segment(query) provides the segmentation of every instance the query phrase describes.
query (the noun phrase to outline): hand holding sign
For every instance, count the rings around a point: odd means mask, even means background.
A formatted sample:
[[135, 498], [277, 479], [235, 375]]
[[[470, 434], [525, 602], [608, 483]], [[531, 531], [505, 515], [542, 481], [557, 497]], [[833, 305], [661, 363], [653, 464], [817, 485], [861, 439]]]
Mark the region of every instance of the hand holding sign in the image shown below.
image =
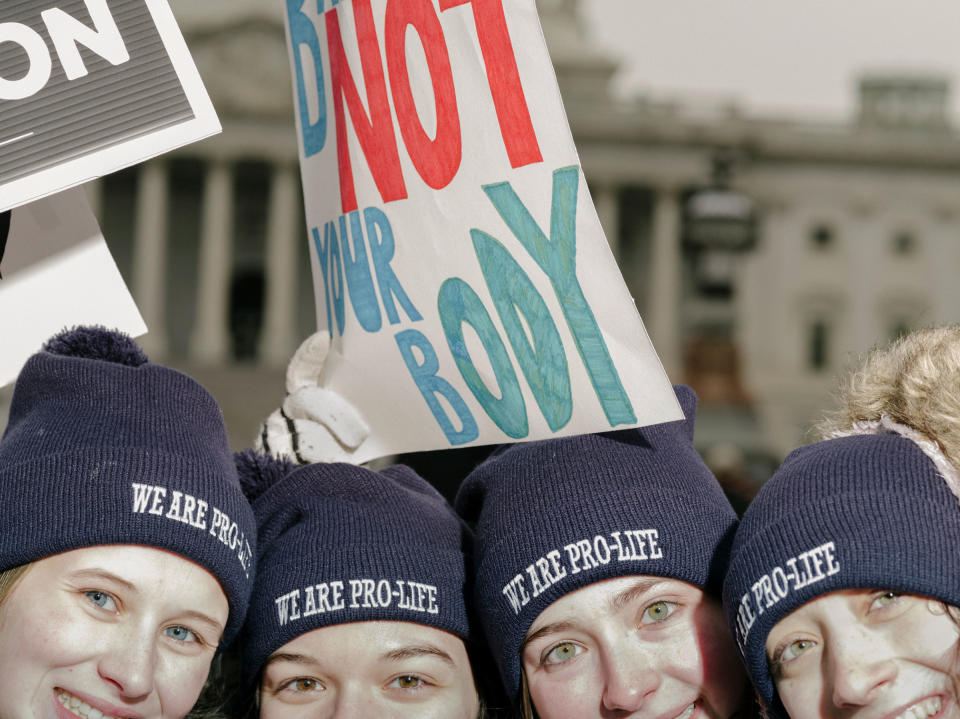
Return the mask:
[[369, 428], [351, 404], [335, 392], [319, 386], [323, 368], [330, 346], [330, 334], [321, 330], [302, 343], [288, 365], [286, 385], [288, 394], [281, 408], [273, 412], [261, 427], [257, 448], [270, 454], [287, 457], [300, 464], [319, 462], [352, 462], [353, 453], [369, 435]]

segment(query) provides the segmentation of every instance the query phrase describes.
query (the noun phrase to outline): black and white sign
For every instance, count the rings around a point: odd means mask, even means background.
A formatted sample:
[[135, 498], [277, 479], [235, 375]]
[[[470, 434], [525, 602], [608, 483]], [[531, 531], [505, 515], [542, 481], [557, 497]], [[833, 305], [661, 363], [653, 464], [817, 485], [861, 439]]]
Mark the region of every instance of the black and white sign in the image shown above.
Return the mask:
[[0, 212], [132, 164], [220, 131], [219, 123], [166, 0], [2, 0], [0, 10]]

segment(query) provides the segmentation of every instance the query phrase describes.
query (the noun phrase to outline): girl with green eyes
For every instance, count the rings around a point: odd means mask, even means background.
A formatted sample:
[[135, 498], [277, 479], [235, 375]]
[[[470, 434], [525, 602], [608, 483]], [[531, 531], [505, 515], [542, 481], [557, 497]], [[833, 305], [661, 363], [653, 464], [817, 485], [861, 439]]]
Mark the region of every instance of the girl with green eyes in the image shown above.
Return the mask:
[[891, 719], [956, 719], [960, 714], [957, 700], [958, 610], [960, 603], [960, 477], [955, 467], [960, 448], [960, 327], [943, 327], [918, 331], [872, 353], [849, 378], [841, 395], [841, 409], [820, 427], [825, 440], [794, 451], [749, 507], [737, 533], [724, 590], [724, 606], [753, 682], [772, 716], [802, 719], [817, 717], [883, 717]]
[[252, 580], [255, 522], [238, 482], [220, 412], [212, 397], [188, 376], [149, 362], [137, 345], [126, 335], [90, 327], [61, 332], [29, 359], [18, 378], [0, 451], [0, 711], [4, 718], [109, 719], [178, 719], [187, 714], [198, 698], [219, 645], [235, 636], [243, 620]]
[[465, 560], [463, 552], [470, 533], [439, 493], [407, 467], [395, 466], [379, 472], [347, 464], [313, 464], [295, 468], [289, 462], [247, 452], [239, 457], [241, 472], [257, 518], [261, 548], [258, 559], [258, 574], [240, 646], [243, 685], [255, 691], [260, 719], [387, 717], [394, 719], [475, 719], [484, 715], [471, 666], [470, 633], [465, 596]]
[[456, 509], [475, 526], [475, 599], [484, 629], [510, 696], [524, 716], [545, 719], [586, 719], [612, 717], [648, 717], [659, 719], [728, 719], [755, 715], [748, 684], [724, 619], [718, 596], [737, 516], [692, 445], [696, 399], [689, 387], [675, 387], [687, 420], [640, 429], [503, 446], [469, 476], [457, 496]]

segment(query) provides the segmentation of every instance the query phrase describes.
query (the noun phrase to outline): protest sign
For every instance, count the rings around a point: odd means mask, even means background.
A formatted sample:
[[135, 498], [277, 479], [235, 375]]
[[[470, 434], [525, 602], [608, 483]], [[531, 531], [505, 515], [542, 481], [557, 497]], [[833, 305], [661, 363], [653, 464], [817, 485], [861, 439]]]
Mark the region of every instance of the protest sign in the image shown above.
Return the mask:
[[99, 324], [135, 335], [146, 333], [146, 328], [110, 254], [82, 188], [75, 188], [0, 214], [0, 335], [4, 352], [0, 353], [0, 386], [13, 382], [27, 357], [39, 350], [44, 341], [61, 329], [79, 324]]
[[354, 403], [373, 430], [355, 456], [360, 461], [385, 454], [599, 431], [680, 419], [682, 414], [605, 239], [582, 174], [532, 0], [285, 0], [307, 221], [319, 324], [331, 331], [333, 342], [322, 382]]
[[220, 131], [220, 125], [166, 0], [18, 0], [0, 3], [0, 163], [0, 212], [138, 162]]

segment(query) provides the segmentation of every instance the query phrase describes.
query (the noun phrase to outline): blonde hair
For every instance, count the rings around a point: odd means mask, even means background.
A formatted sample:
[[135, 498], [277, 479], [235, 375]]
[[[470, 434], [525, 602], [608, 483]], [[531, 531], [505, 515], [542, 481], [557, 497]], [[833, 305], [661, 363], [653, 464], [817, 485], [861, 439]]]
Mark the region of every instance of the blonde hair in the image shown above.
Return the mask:
[[960, 324], [922, 329], [912, 332], [884, 347], [876, 348], [848, 375], [839, 392], [840, 407], [815, 427], [820, 439], [851, 429], [858, 422], [873, 422], [885, 417], [911, 428], [937, 444], [953, 466], [960, 467]]
[[533, 709], [528, 683], [525, 670], [521, 669], [521, 695], [522, 693], [521, 719], [536, 719]]
[[27, 564], [5, 570], [0, 573], [0, 608], [2, 606], [20, 578], [25, 574], [31, 564]]

